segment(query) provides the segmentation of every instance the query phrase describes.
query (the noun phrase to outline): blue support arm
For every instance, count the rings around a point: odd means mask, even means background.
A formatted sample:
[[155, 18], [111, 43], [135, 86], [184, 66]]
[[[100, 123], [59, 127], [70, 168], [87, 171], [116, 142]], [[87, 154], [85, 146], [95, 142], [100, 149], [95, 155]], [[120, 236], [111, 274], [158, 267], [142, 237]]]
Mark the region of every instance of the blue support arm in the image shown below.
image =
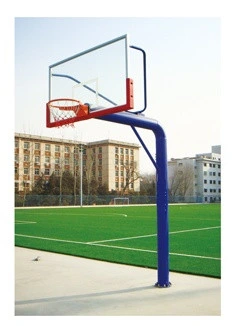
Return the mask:
[[100, 117], [98, 119], [136, 127], [150, 130], [154, 133], [156, 141], [156, 161], [155, 165], [157, 174], [157, 178], [156, 182], [157, 188], [157, 246], [158, 278], [155, 286], [160, 287], [168, 287], [172, 284], [169, 281], [169, 240], [168, 217], [168, 189], [167, 166], [167, 162], [166, 139], [164, 131], [157, 121], [146, 117], [142, 115], [138, 115], [127, 112], [122, 112]]

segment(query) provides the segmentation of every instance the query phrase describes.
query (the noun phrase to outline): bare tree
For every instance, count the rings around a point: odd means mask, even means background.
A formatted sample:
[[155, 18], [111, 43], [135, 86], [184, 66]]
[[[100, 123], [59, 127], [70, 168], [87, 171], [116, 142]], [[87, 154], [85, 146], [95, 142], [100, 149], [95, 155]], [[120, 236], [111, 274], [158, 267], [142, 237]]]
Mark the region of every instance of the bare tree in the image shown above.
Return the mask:
[[138, 172], [134, 163], [129, 164], [125, 163], [124, 165], [123, 163], [123, 168], [125, 172], [124, 185], [122, 191], [122, 195], [127, 191], [125, 190], [129, 190], [130, 185], [134, 184], [134, 182], [140, 178], [140, 173]]
[[86, 181], [87, 187], [87, 194], [90, 195], [91, 193], [91, 188], [94, 184], [95, 177], [93, 171], [94, 173], [95, 159], [96, 161], [95, 154], [96, 153], [92, 153], [91, 152], [90, 157], [87, 161], [87, 165], [84, 170], [85, 174]]
[[148, 174], [150, 173], [146, 173], [146, 174], [141, 175], [140, 179], [140, 194], [142, 195], [146, 195], [155, 196], [156, 192], [156, 174], [154, 173]]
[[175, 167], [168, 181], [169, 195], [174, 196], [178, 194], [179, 194], [182, 180], [181, 179], [181, 174], [180, 170], [179, 172], [177, 167]]
[[178, 195], [181, 196], [192, 195], [194, 176], [194, 169], [192, 165], [188, 164], [181, 164], [183, 165], [178, 165], [174, 167], [170, 177], [169, 180], [169, 195], [174, 196]]

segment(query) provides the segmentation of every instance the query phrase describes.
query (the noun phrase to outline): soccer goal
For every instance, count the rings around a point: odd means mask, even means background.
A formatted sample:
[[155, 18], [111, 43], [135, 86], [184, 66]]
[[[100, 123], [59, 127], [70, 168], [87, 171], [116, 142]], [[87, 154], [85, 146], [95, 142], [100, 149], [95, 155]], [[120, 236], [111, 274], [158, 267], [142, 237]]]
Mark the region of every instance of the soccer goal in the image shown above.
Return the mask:
[[125, 197], [116, 197], [118, 198], [114, 198], [114, 205], [129, 205], [129, 198]]

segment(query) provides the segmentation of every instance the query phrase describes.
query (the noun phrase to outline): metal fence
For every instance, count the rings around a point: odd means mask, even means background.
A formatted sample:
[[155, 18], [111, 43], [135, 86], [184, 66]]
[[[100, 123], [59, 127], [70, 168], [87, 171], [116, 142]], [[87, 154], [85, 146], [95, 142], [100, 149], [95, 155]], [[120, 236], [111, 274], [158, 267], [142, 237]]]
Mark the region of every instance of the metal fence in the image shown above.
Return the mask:
[[[81, 198], [80, 196], [66, 195], [29, 195], [31, 194], [23, 196], [15, 195], [15, 207], [25, 207], [48, 206], [80, 206], [81, 204], [85, 206], [90, 205], [113, 205], [114, 201], [115, 195], [85, 195]], [[156, 204], [156, 196], [139, 195], [129, 196], [124, 195], [122, 198], [129, 197], [129, 204]], [[203, 203], [204, 201], [202, 196], [169, 196], [169, 203]], [[209, 202], [215, 202], [214, 200]], [[117, 198], [120, 198], [118, 195]]]

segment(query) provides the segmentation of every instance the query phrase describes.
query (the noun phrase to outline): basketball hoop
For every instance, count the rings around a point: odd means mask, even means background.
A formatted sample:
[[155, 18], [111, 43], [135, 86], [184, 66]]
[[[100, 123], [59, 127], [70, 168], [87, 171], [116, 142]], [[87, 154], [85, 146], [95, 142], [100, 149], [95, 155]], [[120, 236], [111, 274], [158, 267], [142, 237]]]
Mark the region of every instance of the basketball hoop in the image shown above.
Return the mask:
[[81, 103], [79, 100], [73, 99], [68, 99], [65, 98], [61, 99], [56, 99], [52, 100], [47, 103], [47, 115], [48, 119], [52, 122], [55, 122], [55, 126], [60, 127], [66, 126], [69, 127], [69, 126], [74, 127], [74, 123], [76, 118], [84, 116], [89, 114], [89, 106], [90, 105]]

